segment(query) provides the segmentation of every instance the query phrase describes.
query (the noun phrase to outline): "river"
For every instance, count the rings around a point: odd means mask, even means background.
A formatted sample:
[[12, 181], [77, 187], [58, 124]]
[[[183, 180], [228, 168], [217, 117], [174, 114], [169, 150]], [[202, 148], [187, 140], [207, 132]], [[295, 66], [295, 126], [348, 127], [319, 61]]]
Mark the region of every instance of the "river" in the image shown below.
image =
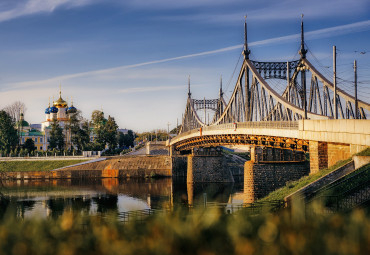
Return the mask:
[[0, 215], [10, 211], [18, 216], [23, 218], [32, 217], [58, 217], [66, 211], [70, 211], [93, 215], [97, 215], [114, 213], [118, 215], [128, 212], [149, 209], [172, 209], [178, 207], [199, 207], [221, 205], [229, 209], [244, 202], [243, 181], [236, 179], [235, 183], [224, 184], [220, 183], [187, 184], [185, 180], [175, 180], [171, 178], [149, 179], [127, 179], [105, 178], [92, 180], [76, 179], [62, 179], [41, 181], [37, 180], [4, 180], [0, 182]]

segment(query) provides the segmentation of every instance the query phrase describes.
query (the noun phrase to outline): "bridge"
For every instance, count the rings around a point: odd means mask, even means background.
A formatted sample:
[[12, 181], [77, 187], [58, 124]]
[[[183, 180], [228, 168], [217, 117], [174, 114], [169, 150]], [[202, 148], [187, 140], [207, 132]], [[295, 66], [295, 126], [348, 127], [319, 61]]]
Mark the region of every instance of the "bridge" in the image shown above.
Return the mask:
[[[329, 81], [306, 57], [307, 51], [304, 40], [304, 24], [301, 20], [301, 43], [299, 52], [300, 58], [294, 61], [280, 62], [261, 62], [250, 59], [250, 51], [247, 38], [247, 23], [244, 24], [244, 39], [243, 62], [233, 92], [227, 103], [224, 97], [221, 80], [218, 99], [193, 99], [190, 89], [190, 77], [188, 83], [188, 96], [180, 130], [177, 136], [169, 142], [172, 155], [192, 154], [196, 150], [200, 148], [212, 148], [223, 145], [250, 145], [252, 149], [252, 156], [251, 161], [255, 161], [254, 148], [272, 148], [281, 151], [299, 152], [310, 152], [310, 174], [333, 165], [339, 160], [343, 160], [360, 151], [370, 146], [370, 121], [366, 119], [370, 111], [370, 104], [361, 100], [342, 89], [337, 86], [335, 77], [333, 82]], [[272, 88], [275, 80], [283, 81], [286, 85], [284, 90], [280, 93]], [[213, 111], [213, 117], [207, 121], [206, 111]], [[204, 111], [204, 119], [200, 118]]]

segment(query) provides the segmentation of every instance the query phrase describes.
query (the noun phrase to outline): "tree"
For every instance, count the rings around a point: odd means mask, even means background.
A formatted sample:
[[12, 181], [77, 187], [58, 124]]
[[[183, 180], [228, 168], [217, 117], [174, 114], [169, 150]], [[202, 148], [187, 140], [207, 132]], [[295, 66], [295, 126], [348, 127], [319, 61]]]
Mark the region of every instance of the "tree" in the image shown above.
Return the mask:
[[90, 141], [90, 130], [88, 121], [83, 121], [81, 125], [81, 127], [76, 137], [77, 137], [78, 141], [77, 143], [79, 147], [78, 146], [78, 150], [85, 150], [86, 146], [87, 148]]
[[105, 147], [105, 140], [106, 134], [105, 125], [107, 121], [104, 117], [104, 113], [102, 111], [96, 110], [92, 112], [91, 123], [91, 124], [94, 128], [93, 132], [95, 133], [95, 139], [93, 143], [93, 148], [96, 150], [103, 150]]
[[133, 147], [134, 145], [135, 136], [132, 130], [128, 130], [128, 133], [124, 135], [124, 145], [127, 147], [131, 147], [129, 146]]
[[104, 127], [105, 131], [105, 135], [104, 140], [105, 144], [108, 144], [110, 150], [111, 149], [115, 149], [117, 146], [117, 132], [118, 126], [115, 121], [113, 117], [109, 116], [108, 115], [108, 119]]
[[148, 141], [155, 141], [157, 138], [157, 141], [164, 141], [168, 139], [168, 135], [166, 130], [162, 129], [163, 130], [159, 129], [158, 130], [154, 130], [150, 132], [146, 132], [138, 134], [138, 135], [136, 139], [138, 141], [142, 141], [146, 139]]
[[15, 126], [15, 122], [12, 118], [7, 112], [2, 110], [1, 112], [0, 110], [0, 149], [4, 151], [9, 151], [13, 149], [18, 145], [19, 139], [17, 132], [17, 131], [14, 126]]
[[178, 134], [179, 131], [181, 127], [181, 125], [178, 126], [174, 128], [170, 131], [170, 134]]
[[59, 126], [58, 122], [54, 120], [51, 125], [50, 138], [49, 145], [50, 149], [56, 149], [61, 150], [63, 149], [65, 144], [64, 139], [63, 129]]
[[119, 148], [125, 147], [124, 146], [124, 136], [125, 136], [122, 132], [118, 132], [117, 137]]
[[3, 110], [8, 113], [11, 118], [16, 122], [18, 123], [21, 112], [25, 113], [27, 109], [24, 103], [20, 101], [17, 101], [11, 104], [6, 106]]
[[82, 111], [78, 111], [74, 114], [70, 114], [70, 117], [66, 127], [69, 132], [71, 137], [72, 147], [77, 147], [77, 151], [82, 151], [87, 145], [88, 144], [90, 139], [89, 134], [90, 133], [89, 126], [87, 121], [83, 119], [81, 112]]
[[27, 150], [28, 153], [32, 153], [30, 152], [36, 150], [36, 148], [33, 140], [29, 138], [25, 141], [25, 142], [23, 146], [24, 149]]

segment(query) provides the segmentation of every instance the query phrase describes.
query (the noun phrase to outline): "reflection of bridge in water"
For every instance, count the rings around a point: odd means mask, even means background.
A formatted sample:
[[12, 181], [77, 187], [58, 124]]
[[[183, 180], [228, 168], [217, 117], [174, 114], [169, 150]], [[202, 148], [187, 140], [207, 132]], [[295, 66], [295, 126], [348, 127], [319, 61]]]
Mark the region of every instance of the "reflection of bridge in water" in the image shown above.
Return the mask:
[[[205, 184], [188, 184], [183, 181], [174, 181], [170, 178], [156, 179], [127, 179], [105, 178], [106, 179], [86, 180], [77, 180], [73, 179], [46, 181], [3, 181], [1, 192], [4, 198], [0, 198], [2, 207], [0, 211], [0, 215], [8, 208], [15, 207], [18, 215], [23, 217], [32, 215], [57, 217], [66, 211], [72, 211], [90, 214], [103, 213], [119, 213], [150, 208], [154, 209], [171, 208], [203, 205], [205, 196], [208, 203], [231, 203], [233, 194], [237, 191], [241, 191], [241, 182], [237, 188], [234, 184]], [[9, 202], [5, 203], [4, 197]]]

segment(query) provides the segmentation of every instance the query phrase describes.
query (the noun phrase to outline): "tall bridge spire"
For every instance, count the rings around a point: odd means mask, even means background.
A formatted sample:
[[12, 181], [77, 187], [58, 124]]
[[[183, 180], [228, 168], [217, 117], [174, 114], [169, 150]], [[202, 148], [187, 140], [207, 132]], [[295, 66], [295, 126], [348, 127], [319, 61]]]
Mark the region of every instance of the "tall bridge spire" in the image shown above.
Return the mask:
[[190, 74], [188, 77], [188, 97], [190, 98], [191, 97], [190, 84]]
[[222, 86], [222, 76], [221, 74], [220, 81], [220, 90], [219, 95], [220, 93], [220, 97], [221, 99], [223, 95]]
[[245, 57], [245, 59], [249, 59], [249, 57], [250, 51], [248, 47], [247, 34], [247, 24], [246, 20], [247, 16], [245, 16], [244, 31], [245, 38], [244, 39], [244, 49], [243, 53]]
[[307, 50], [305, 49], [304, 42], [304, 27], [303, 18], [304, 14], [301, 14], [301, 47], [299, 53], [303, 59], [307, 57], [306, 56]]

